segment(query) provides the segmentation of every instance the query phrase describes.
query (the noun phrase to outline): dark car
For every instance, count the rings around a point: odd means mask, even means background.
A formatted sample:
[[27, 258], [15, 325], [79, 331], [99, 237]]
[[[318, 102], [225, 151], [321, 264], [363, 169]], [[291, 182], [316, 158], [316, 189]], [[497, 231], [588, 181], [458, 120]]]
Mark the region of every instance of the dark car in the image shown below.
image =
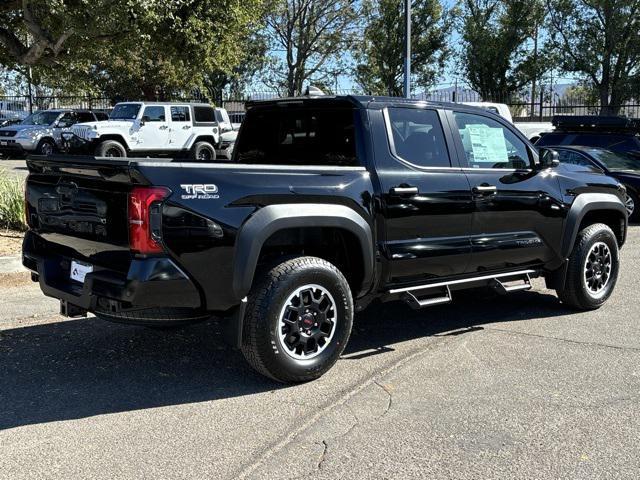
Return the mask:
[[402, 300], [417, 309], [447, 303], [462, 289], [489, 286], [501, 294], [532, 289], [532, 277], [543, 277], [565, 305], [582, 310], [599, 309], [614, 291], [620, 264], [619, 249], [625, 242], [627, 227], [624, 187], [600, 171], [573, 172], [560, 168], [556, 153], [547, 149], [536, 150], [511, 123], [487, 111], [463, 105], [388, 98], [350, 97], [304, 97], [250, 103], [230, 162], [205, 162], [152, 158], [100, 158], [66, 155], [30, 158], [26, 194], [26, 213], [29, 228], [23, 244], [23, 262], [46, 295], [60, 299], [63, 314], [79, 317], [89, 311], [106, 320], [163, 327], [218, 317], [228, 339], [257, 371], [280, 381], [295, 382], [318, 378], [338, 360], [350, 336], [354, 314], [374, 301]]
[[551, 147], [558, 152], [560, 162], [568, 169], [574, 171], [600, 171], [616, 179], [626, 187], [627, 191], [626, 207], [631, 221], [638, 221], [640, 217], [640, 195], [640, 158], [630, 154], [615, 152], [602, 148], [578, 146], [555, 146]]
[[555, 116], [552, 120], [555, 130], [551, 132], [543, 133], [535, 145], [541, 147], [556, 146], [581, 146], [602, 148], [616, 152], [628, 153], [640, 156], [640, 119], [631, 119], [623, 117], [599, 116]]

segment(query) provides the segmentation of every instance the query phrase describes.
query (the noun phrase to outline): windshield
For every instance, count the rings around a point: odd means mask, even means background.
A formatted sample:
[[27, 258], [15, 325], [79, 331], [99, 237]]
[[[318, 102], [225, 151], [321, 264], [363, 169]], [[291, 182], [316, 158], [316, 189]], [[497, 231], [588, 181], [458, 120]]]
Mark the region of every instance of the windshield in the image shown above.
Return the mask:
[[46, 111], [37, 112], [30, 115], [21, 122], [22, 125], [32, 125], [47, 126], [53, 124], [56, 120], [60, 114], [60, 112]]
[[608, 170], [640, 170], [640, 158], [636, 157], [632, 155], [619, 152], [615, 152], [601, 149], [590, 149], [589, 153], [599, 161], [606, 166]]
[[132, 120], [136, 119], [141, 106], [140, 104], [120, 104], [115, 106], [109, 118], [112, 120]]

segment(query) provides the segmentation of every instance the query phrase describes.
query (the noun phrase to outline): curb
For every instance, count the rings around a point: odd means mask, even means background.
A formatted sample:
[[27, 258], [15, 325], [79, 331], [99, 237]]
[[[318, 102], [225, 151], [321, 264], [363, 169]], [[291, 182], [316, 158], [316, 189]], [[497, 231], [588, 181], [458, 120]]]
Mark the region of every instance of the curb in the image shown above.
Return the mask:
[[26, 272], [27, 270], [22, 266], [21, 256], [17, 255], [15, 256], [0, 256], [0, 274], [6, 274], [20, 272]]

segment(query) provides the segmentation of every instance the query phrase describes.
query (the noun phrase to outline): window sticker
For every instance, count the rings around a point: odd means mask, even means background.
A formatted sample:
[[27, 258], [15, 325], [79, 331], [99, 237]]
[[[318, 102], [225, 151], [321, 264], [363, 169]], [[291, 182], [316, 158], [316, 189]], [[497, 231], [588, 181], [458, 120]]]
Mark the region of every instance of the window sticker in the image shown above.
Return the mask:
[[466, 152], [473, 154], [470, 160], [476, 163], [488, 163], [492, 164], [501, 163], [508, 163], [509, 159], [503, 128], [492, 128], [484, 124], [468, 124], [464, 130], [461, 131]]

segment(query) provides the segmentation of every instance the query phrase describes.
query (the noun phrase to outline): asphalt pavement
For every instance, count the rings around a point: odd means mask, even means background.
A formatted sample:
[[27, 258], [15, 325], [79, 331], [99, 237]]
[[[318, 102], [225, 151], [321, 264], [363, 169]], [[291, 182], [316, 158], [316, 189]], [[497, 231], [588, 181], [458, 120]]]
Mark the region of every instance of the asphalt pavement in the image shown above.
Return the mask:
[[25, 160], [8, 159], [0, 157], [0, 169], [8, 173], [13, 176], [17, 177], [26, 178], [28, 171]]
[[241, 354], [223, 345], [217, 323], [211, 322], [173, 331], [159, 331], [104, 322], [94, 318], [65, 320], [56, 315], [57, 303], [42, 296], [27, 278], [0, 286], [0, 479], [44, 478], [77, 479], [325, 478], [392, 479], [637, 478], [640, 467], [640, 329], [639, 325], [640, 227], [633, 227], [623, 252], [621, 277], [613, 298], [597, 312], [577, 313], [566, 308], [537, 280], [533, 291], [498, 296], [486, 290], [459, 293], [452, 304], [414, 312], [402, 304], [374, 305], [357, 317], [353, 336], [340, 362], [320, 380], [299, 386], [279, 385], [257, 375], [244, 363]]

